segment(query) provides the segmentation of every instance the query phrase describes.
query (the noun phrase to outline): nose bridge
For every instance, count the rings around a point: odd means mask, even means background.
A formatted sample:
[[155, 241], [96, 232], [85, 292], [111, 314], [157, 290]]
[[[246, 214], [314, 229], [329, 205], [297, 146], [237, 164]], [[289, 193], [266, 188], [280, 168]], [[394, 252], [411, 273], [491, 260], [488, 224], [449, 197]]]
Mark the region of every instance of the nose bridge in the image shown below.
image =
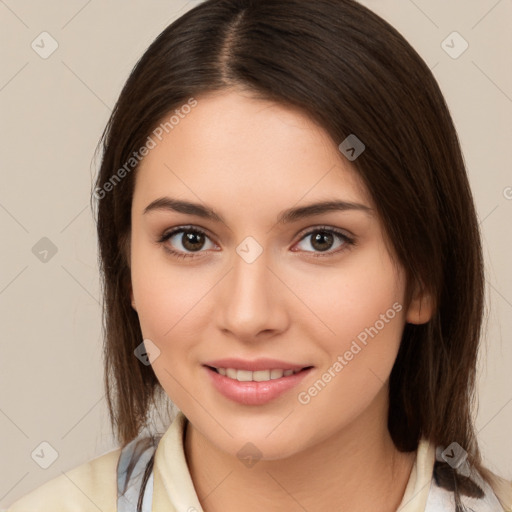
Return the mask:
[[223, 326], [239, 336], [254, 336], [261, 330], [276, 328], [273, 318], [277, 311], [279, 300], [276, 294], [275, 283], [271, 283], [272, 273], [267, 266], [271, 266], [269, 259], [269, 254], [253, 237], [248, 237], [239, 244], [233, 258], [233, 267], [227, 278], [228, 285], [223, 296], [222, 313], [221, 315]]

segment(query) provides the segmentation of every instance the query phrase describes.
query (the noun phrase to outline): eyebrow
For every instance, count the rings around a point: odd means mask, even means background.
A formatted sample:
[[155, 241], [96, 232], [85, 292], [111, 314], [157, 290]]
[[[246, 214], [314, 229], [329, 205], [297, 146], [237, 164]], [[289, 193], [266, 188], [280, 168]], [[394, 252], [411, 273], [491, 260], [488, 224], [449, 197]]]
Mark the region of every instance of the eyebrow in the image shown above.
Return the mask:
[[[348, 201], [338, 200], [329, 200], [298, 207], [287, 209], [280, 213], [277, 220], [277, 224], [284, 224], [294, 222], [304, 218], [333, 211], [349, 211], [351, 210], [360, 211], [371, 216], [373, 209], [365, 205]], [[180, 213], [193, 215], [214, 221], [225, 223], [223, 217], [212, 209], [201, 204], [167, 197], [162, 197], [153, 201], [144, 209], [143, 214], [146, 214], [152, 211], [172, 211]]]

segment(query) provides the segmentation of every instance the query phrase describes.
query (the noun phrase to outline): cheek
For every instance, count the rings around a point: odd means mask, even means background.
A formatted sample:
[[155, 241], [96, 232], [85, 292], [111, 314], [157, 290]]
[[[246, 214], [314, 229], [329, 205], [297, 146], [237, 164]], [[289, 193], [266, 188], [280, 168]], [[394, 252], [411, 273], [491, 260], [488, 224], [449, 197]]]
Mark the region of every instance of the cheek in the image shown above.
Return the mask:
[[298, 296], [307, 297], [307, 304], [311, 312], [304, 321], [315, 328], [315, 337], [324, 340], [329, 353], [349, 350], [352, 340], [359, 339], [364, 344], [365, 339], [381, 338], [391, 341], [386, 345], [382, 344], [375, 351], [379, 351], [387, 346], [393, 351], [392, 345], [399, 343], [404, 322], [403, 299], [404, 293], [402, 275], [396, 271], [388, 255], [380, 248], [369, 247], [364, 251], [360, 251], [356, 257], [347, 258], [337, 269], [329, 268], [309, 275], [303, 274], [300, 279], [296, 279]]
[[208, 294], [215, 285], [214, 277], [208, 269], [199, 266], [187, 268], [172, 264], [161, 249], [156, 250], [148, 244], [138, 244], [135, 236], [132, 251], [131, 272], [132, 286], [141, 328], [144, 338], [148, 338], [155, 342], [161, 351], [169, 352], [168, 348], [172, 347], [173, 354], [191, 347], [191, 340], [200, 339], [196, 334], [202, 329], [209, 318], [203, 311], [208, 303]]
[[[362, 413], [379, 394], [385, 393], [383, 388], [392, 370], [400, 345], [405, 319], [403, 304], [401, 276], [397, 275], [390, 261], [372, 257], [366, 260], [362, 259], [357, 264], [330, 276], [328, 296], [322, 286], [311, 287], [308, 297], [311, 308], [323, 322], [321, 330], [314, 330], [315, 339], [325, 356], [314, 380], [301, 388], [298, 400], [310, 414], [321, 414], [325, 410], [330, 419], [325, 422], [323, 434], [327, 435], [332, 425], [341, 423], [348, 424]], [[310, 318], [309, 325], [319, 325], [318, 318]]]
[[149, 339], [159, 348], [160, 354], [152, 363], [153, 371], [168, 396], [181, 408], [186, 408], [190, 398], [189, 391], [195, 396], [201, 393], [191, 388], [189, 360], [193, 357], [196, 340], [201, 340], [200, 331], [205, 328], [201, 323], [201, 308], [205, 304], [202, 299], [207, 291], [200, 275], [192, 270], [184, 271], [165, 262], [163, 257], [155, 258], [150, 254], [144, 255], [144, 249], [135, 249], [132, 259], [132, 283], [139, 321], [144, 339]]
[[144, 336], [163, 342], [172, 339], [174, 333], [185, 328], [200, 307], [201, 297], [205, 294], [204, 285], [198, 286], [198, 277], [181, 271], [173, 271], [169, 268], [161, 271], [156, 267], [145, 269], [139, 273], [135, 266], [132, 270], [132, 281], [139, 319]]
[[176, 322], [179, 314], [180, 301], [176, 293], [172, 293], [173, 289], [182, 289], [175, 279], [180, 275], [174, 275], [163, 265], [161, 252], [153, 247], [137, 233], [134, 228], [131, 251], [131, 274], [132, 288], [142, 332], [145, 338], [149, 338], [158, 343], [161, 338]]
[[339, 271], [326, 273], [324, 279], [316, 277], [302, 282], [304, 286], [301, 293], [308, 297], [308, 304], [318, 319], [309, 314], [302, 327], [309, 330], [324, 354], [317, 378], [309, 389], [304, 387], [299, 402], [312, 404], [318, 411], [329, 410], [335, 421], [349, 421], [361, 413], [381, 391], [393, 367], [400, 345], [405, 319], [403, 304], [403, 284], [402, 275], [396, 271], [387, 253], [379, 248], [371, 248], [339, 267]]

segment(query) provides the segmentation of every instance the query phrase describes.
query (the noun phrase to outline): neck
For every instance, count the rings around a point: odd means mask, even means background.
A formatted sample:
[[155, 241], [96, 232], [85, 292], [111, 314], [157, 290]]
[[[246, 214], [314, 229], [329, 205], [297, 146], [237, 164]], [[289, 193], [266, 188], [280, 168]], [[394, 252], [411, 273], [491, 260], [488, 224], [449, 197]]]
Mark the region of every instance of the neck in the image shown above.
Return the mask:
[[[218, 449], [188, 422], [185, 437], [185, 454], [193, 482], [204, 512], [259, 511], [306, 510], [311, 511], [330, 510], [358, 512], [377, 509], [382, 512], [395, 512], [402, 500], [416, 456], [415, 452], [401, 453], [395, 447], [387, 429], [387, 402], [382, 395], [354, 421], [329, 438], [289, 457], [277, 460], [260, 460], [253, 466], [247, 467], [239, 460]], [[388, 393], [386, 386], [381, 393]]]

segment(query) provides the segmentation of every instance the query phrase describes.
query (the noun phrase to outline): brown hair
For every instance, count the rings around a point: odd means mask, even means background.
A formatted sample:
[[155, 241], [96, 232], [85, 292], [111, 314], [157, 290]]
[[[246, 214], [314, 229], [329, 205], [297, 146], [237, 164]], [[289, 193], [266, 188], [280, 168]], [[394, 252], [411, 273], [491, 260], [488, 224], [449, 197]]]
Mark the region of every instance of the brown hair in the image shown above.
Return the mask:
[[[484, 279], [481, 243], [476, 213], [455, 128], [437, 82], [420, 56], [391, 25], [353, 0], [208, 0], [184, 14], [158, 36], [135, 66], [122, 91], [102, 137], [103, 157], [94, 195], [99, 201], [97, 224], [104, 290], [105, 382], [112, 425], [123, 446], [138, 435], [147, 422], [150, 407], [161, 388], [151, 367], [140, 364], [133, 351], [143, 341], [137, 314], [131, 307], [129, 254], [131, 207], [137, 162], [125, 165], [166, 115], [195, 97], [233, 87], [249, 91], [256, 97], [300, 109], [321, 125], [337, 145], [354, 133], [367, 148], [352, 164], [369, 190], [397, 258], [407, 275], [407, 306], [416, 283], [432, 295], [436, 310], [430, 322], [422, 325], [407, 324], [390, 378], [388, 428], [398, 450], [416, 451], [421, 435], [442, 448], [456, 442], [468, 452], [468, 461], [492, 484], [492, 474], [483, 466], [472, 418], [475, 395], [476, 364], [483, 316]], [[445, 487], [455, 488], [458, 503], [459, 493], [476, 494], [450, 466], [437, 462], [436, 475]]]

